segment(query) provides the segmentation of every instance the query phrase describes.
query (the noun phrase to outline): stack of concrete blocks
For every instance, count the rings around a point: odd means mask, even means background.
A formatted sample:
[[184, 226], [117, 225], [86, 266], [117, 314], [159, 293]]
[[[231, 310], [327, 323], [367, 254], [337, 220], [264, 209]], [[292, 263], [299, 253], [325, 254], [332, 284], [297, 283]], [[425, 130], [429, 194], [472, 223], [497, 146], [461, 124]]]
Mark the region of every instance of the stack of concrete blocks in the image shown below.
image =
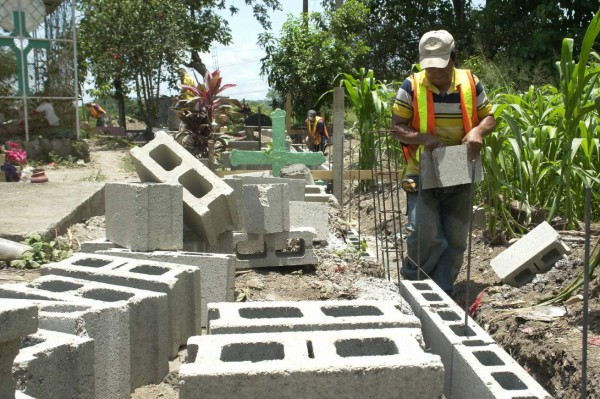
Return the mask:
[[200, 270], [191, 266], [163, 263], [103, 255], [92, 255], [79, 253], [61, 262], [48, 264], [41, 268], [42, 275], [57, 275], [76, 278], [151, 291], [166, 293], [168, 304], [168, 318], [170, 349], [170, 357], [176, 357], [180, 346], [185, 344], [188, 338], [201, 331]]
[[[313, 242], [316, 235], [315, 230], [311, 227], [292, 229], [290, 227], [288, 184], [284, 183], [260, 184], [243, 184], [235, 183], [240, 220], [240, 232], [229, 232], [220, 236], [219, 244], [208, 248], [213, 252], [234, 253], [237, 259], [237, 268], [252, 268], [316, 264], [317, 260], [313, 248]], [[290, 243], [294, 243], [294, 250], [289, 250]]]
[[[180, 398], [218, 398], [234, 396], [253, 398], [295, 398], [306, 399], [332, 397], [423, 398], [438, 398], [443, 392], [443, 367], [438, 356], [423, 351], [420, 324], [415, 316], [402, 313], [398, 302], [386, 301], [336, 301], [320, 302], [302, 301], [298, 302], [276, 302], [213, 304], [209, 306], [209, 335], [192, 337], [188, 341], [188, 364], [181, 365], [180, 374]], [[398, 381], [411, 381], [398, 388]]]
[[12, 375], [12, 368], [14, 359], [18, 354], [20, 349], [22, 337], [35, 333], [38, 328], [38, 310], [35, 305], [6, 300], [0, 301], [0, 398], [5, 398], [10, 399], [15, 398], [15, 382]]
[[[457, 146], [438, 147], [431, 152], [423, 151], [420, 158], [420, 169], [422, 185], [422, 189], [427, 189], [452, 186], [464, 184], [469, 184], [473, 181], [476, 183], [483, 179], [483, 171], [481, 159], [479, 156], [473, 161], [469, 161], [468, 156], [467, 145], [455, 145]], [[473, 170], [475, 174], [473, 179]]]
[[510, 399], [517, 398], [548, 399], [552, 397], [480, 327], [469, 316], [465, 326], [465, 313], [452, 299], [431, 280], [413, 281], [402, 280], [400, 284], [400, 291], [422, 323], [423, 335], [426, 345], [435, 354], [441, 357], [446, 372], [444, 384], [444, 393], [447, 398], [458, 399], [484, 398], [489, 399], [495, 398]]
[[535, 274], [547, 272], [557, 261], [563, 258], [570, 253], [570, 249], [562, 240], [558, 232], [551, 227], [547, 222], [543, 222], [521, 238], [511, 246], [491, 260], [491, 265], [493, 269], [502, 281], [507, 284], [514, 286], [520, 286], [532, 280]]
[[111, 242], [134, 251], [179, 250], [183, 248], [183, 190], [180, 184], [158, 183], [107, 183], [105, 187], [106, 237]]
[[[7, 298], [56, 301], [71, 305], [101, 307], [107, 302], [111, 303], [122, 308], [124, 312], [115, 316], [126, 314], [126, 318], [103, 319], [109, 322], [110, 328], [128, 336], [129, 347], [109, 348], [110, 351], [118, 350], [118, 357], [129, 358], [128, 366], [118, 361], [110, 367], [114, 369], [121, 365], [122, 369], [115, 375], [115, 381], [107, 380], [107, 374], [99, 375], [96, 369], [96, 391], [113, 388], [114, 384], [127, 383], [127, 394], [140, 386], [159, 383], [168, 372], [169, 346], [169, 331], [163, 327], [168, 324], [168, 306], [166, 294], [84, 280], [57, 276], [44, 276], [31, 283], [6, 285], [0, 285], [0, 297]], [[123, 395], [124, 386], [113, 389]], [[106, 355], [96, 350], [96, 358]]]
[[154, 139], [143, 147], [135, 147], [130, 153], [137, 172], [143, 182], [169, 183], [183, 186], [183, 213], [184, 223], [189, 227], [204, 241], [210, 244], [215, 244], [220, 233], [231, 230], [238, 224], [238, 215], [233, 190], [217, 176], [180, 145], [168, 134], [164, 132], [157, 132]]
[[142, 262], [158, 263], [163, 267], [170, 268], [174, 266], [190, 266], [199, 271], [200, 285], [200, 322], [202, 327], [206, 327], [207, 315], [207, 304], [211, 302], [235, 301], [235, 280], [236, 260], [234, 255], [178, 251], [135, 252], [125, 248], [116, 248], [114, 244], [103, 242], [91, 243], [84, 247], [91, 253], [129, 259], [136, 259]]
[[13, 364], [13, 374], [19, 390], [35, 398], [95, 399], [94, 341], [89, 338], [40, 329], [36, 333], [29, 335], [22, 340], [20, 351]]

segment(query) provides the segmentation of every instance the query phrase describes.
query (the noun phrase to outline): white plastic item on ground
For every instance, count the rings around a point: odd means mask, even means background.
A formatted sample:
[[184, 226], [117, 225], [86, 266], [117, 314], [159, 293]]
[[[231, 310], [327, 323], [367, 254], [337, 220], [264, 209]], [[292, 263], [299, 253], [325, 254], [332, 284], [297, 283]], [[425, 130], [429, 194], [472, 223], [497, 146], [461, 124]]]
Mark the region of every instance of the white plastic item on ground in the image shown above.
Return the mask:
[[25, 251], [33, 249], [30, 246], [12, 241], [6, 239], [0, 238], [0, 260], [9, 261], [16, 259], [22, 255]]

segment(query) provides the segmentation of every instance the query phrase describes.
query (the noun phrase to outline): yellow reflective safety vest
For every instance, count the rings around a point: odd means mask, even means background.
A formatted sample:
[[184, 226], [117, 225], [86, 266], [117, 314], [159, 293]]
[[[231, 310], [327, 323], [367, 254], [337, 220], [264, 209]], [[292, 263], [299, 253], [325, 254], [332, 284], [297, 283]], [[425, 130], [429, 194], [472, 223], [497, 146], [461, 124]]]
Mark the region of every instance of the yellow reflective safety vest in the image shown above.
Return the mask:
[[322, 140], [320, 134], [316, 134], [317, 132], [317, 127], [319, 120], [323, 120], [324, 135], [329, 139], [329, 136], [327, 128], [325, 124], [325, 120], [322, 117], [316, 116], [314, 121], [311, 123], [307, 118], [306, 123], [306, 127], [308, 131], [311, 143], [314, 145], [319, 145]]
[[[425, 72], [423, 71], [413, 74], [413, 118], [410, 126], [414, 129], [420, 132], [435, 135], [435, 114], [432, 91], [424, 84]], [[455, 75], [456, 83], [460, 96], [460, 102], [463, 124], [465, 135], [474, 127], [480, 123], [477, 114], [477, 99], [475, 83], [471, 71], [464, 69], [455, 69]], [[404, 146], [404, 155], [407, 160], [412, 157], [418, 160], [419, 154], [419, 145], [413, 144]]]

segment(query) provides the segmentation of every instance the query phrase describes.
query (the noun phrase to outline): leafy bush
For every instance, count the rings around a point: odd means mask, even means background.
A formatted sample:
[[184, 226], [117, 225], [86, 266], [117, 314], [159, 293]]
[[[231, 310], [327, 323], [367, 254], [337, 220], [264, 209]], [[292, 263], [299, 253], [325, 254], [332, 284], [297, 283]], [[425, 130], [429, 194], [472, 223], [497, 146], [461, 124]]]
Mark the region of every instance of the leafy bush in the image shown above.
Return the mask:
[[18, 259], [11, 261], [11, 266], [20, 269], [36, 269], [44, 264], [52, 262], [60, 261], [72, 256], [72, 251], [69, 245], [63, 245], [54, 240], [49, 242], [44, 241], [42, 237], [38, 234], [35, 234], [26, 238], [23, 243], [32, 247], [31, 251], [27, 251]]

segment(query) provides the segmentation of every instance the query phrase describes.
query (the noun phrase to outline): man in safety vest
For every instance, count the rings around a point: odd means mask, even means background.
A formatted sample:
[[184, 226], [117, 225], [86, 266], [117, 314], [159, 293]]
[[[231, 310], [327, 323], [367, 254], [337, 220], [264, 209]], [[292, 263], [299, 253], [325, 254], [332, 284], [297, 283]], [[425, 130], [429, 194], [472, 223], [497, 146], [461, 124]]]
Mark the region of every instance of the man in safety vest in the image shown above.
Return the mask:
[[320, 151], [324, 152], [326, 147], [330, 144], [330, 137], [324, 120], [322, 117], [316, 116], [316, 111], [310, 109], [307, 114], [307, 118], [305, 122], [308, 135], [306, 139], [309, 149], [314, 152]]
[[463, 262], [469, 228], [470, 198], [470, 184], [419, 190], [419, 156], [422, 151], [431, 151], [440, 146], [467, 145], [469, 161], [478, 157], [483, 145], [483, 138], [491, 132], [495, 125], [492, 109], [482, 85], [470, 71], [455, 68], [456, 58], [455, 41], [449, 32], [441, 30], [424, 33], [419, 44], [420, 67], [424, 70], [413, 74], [403, 82], [397, 94], [393, 108], [392, 125], [392, 136], [403, 144], [408, 165], [406, 177], [402, 185], [407, 194], [408, 219], [407, 232], [407, 245], [408, 255], [402, 267], [402, 274], [405, 279], [430, 278], [450, 295], [454, 295], [454, 284]]
[[89, 104], [91, 116], [95, 119], [97, 120], [96, 125], [98, 127], [103, 127], [104, 125], [104, 116], [106, 112], [100, 105], [94, 102]]

